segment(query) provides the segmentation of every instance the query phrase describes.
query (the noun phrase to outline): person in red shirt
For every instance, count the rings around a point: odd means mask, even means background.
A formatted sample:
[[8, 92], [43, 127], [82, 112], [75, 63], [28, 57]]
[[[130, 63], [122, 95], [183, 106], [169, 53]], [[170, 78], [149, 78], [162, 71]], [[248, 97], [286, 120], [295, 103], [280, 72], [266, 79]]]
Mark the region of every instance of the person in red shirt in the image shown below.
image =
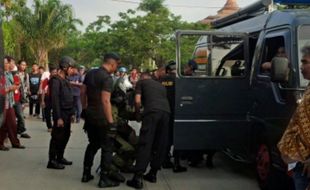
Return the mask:
[[21, 79], [18, 73], [18, 70], [14, 60], [12, 58], [12, 60], [10, 63], [10, 69], [13, 76], [14, 84], [19, 87], [18, 89], [14, 91], [14, 104], [13, 106], [17, 120], [17, 133], [21, 135], [19, 136], [22, 138], [31, 138], [26, 132], [25, 120], [23, 110], [23, 105], [25, 102], [26, 96], [23, 87]]
[[17, 137], [17, 126], [15, 113], [13, 108], [14, 102], [14, 92], [20, 88], [20, 86], [14, 84], [14, 81], [13, 76], [10, 70], [10, 65], [13, 58], [7, 56], [4, 58], [5, 84], [5, 106], [4, 121], [1, 127], [0, 128], [0, 150], [3, 151], [7, 151], [10, 149], [4, 145], [4, 141], [8, 136], [10, 140], [13, 148], [24, 149], [25, 147], [21, 145], [20, 141]]

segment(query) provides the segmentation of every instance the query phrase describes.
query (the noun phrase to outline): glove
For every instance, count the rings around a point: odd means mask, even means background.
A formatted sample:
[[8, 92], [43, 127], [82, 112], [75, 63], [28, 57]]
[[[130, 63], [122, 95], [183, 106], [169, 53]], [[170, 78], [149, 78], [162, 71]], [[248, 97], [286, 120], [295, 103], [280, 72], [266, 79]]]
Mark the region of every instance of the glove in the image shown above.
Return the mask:
[[117, 125], [114, 123], [108, 123], [108, 127], [107, 125], [108, 129], [108, 134], [112, 136], [114, 139], [116, 137], [117, 131]]

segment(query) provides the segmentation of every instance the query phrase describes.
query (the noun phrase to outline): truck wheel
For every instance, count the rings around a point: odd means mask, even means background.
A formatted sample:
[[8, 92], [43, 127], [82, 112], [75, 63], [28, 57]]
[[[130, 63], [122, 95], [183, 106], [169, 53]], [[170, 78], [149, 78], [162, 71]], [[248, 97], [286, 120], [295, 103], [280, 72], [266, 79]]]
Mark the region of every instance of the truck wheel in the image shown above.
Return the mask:
[[256, 168], [257, 178], [259, 185], [262, 190], [264, 190], [268, 189], [268, 183], [271, 171], [271, 158], [269, 149], [267, 145], [265, 144], [260, 144], [257, 151], [256, 158]]

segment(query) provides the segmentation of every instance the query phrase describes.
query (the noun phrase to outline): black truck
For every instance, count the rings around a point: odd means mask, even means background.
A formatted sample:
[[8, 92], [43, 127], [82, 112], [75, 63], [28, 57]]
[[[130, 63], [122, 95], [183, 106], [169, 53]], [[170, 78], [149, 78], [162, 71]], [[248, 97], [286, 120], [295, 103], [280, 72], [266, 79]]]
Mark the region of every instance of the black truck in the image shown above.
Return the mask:
[[[177, 68], [175, 114], [174, 139], [175, 148], [181, 150], [197, 150], [214, 149], [223, 151], [236, 160], [254, 163], [259, 183], [262, 189], [270, 189], [270, 184], [274, 175], [273, 170], [287, 173], [286, 165], [282, 162], [276, 145], [280, 139], [309, 81], [304, 80], [300, 71], [301, 47], [310, 44], [310, 10], [291, 9], [287, 10], [271, 10], [272, 1], [264, 0], [249, 6], [232, 15], [212, 23], [214, 30], [208, 31], [176, 31], [177, 47]], [[274, 57], [282, 57], [288, 60], [286, 65], [282, 62], [271, 64]], [[195, 61], [194, 72], [187, 72], [188, 66]]]

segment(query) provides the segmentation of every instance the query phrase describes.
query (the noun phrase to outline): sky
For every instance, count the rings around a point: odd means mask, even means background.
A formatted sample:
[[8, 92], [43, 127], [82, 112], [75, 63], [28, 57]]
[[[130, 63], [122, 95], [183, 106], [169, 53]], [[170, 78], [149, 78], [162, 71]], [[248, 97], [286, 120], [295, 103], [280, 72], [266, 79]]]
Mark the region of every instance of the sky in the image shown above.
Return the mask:
[[[84, 30], [88, 25], [88, 24], [97, 20], [97, 16], [109, 15], [112, 19], [114, 21], [119, 19], [118, 14], [120, 12], [124, 12], [129, 9], [133, 9], [137, 8], [140, 1], [142, 0], [62, 0], [64, 3], [71, 4], [74, 10], [75, 16], [83, 21], [84, 25], [79, 29]], [[166, 0], [165, 3], [171, 12], [182, 17], [183, 20], [191, 22], [196, 22], [205, 18], [210, 15], [215, 15], [220, 8], [223, 7], [227, 0], [190, 0], [192, 1], [184, 0]], [[239, 7], [245, 7], [259, 0], [237, 0]], [[30, 5], [32, 1], [28, 1]]]

